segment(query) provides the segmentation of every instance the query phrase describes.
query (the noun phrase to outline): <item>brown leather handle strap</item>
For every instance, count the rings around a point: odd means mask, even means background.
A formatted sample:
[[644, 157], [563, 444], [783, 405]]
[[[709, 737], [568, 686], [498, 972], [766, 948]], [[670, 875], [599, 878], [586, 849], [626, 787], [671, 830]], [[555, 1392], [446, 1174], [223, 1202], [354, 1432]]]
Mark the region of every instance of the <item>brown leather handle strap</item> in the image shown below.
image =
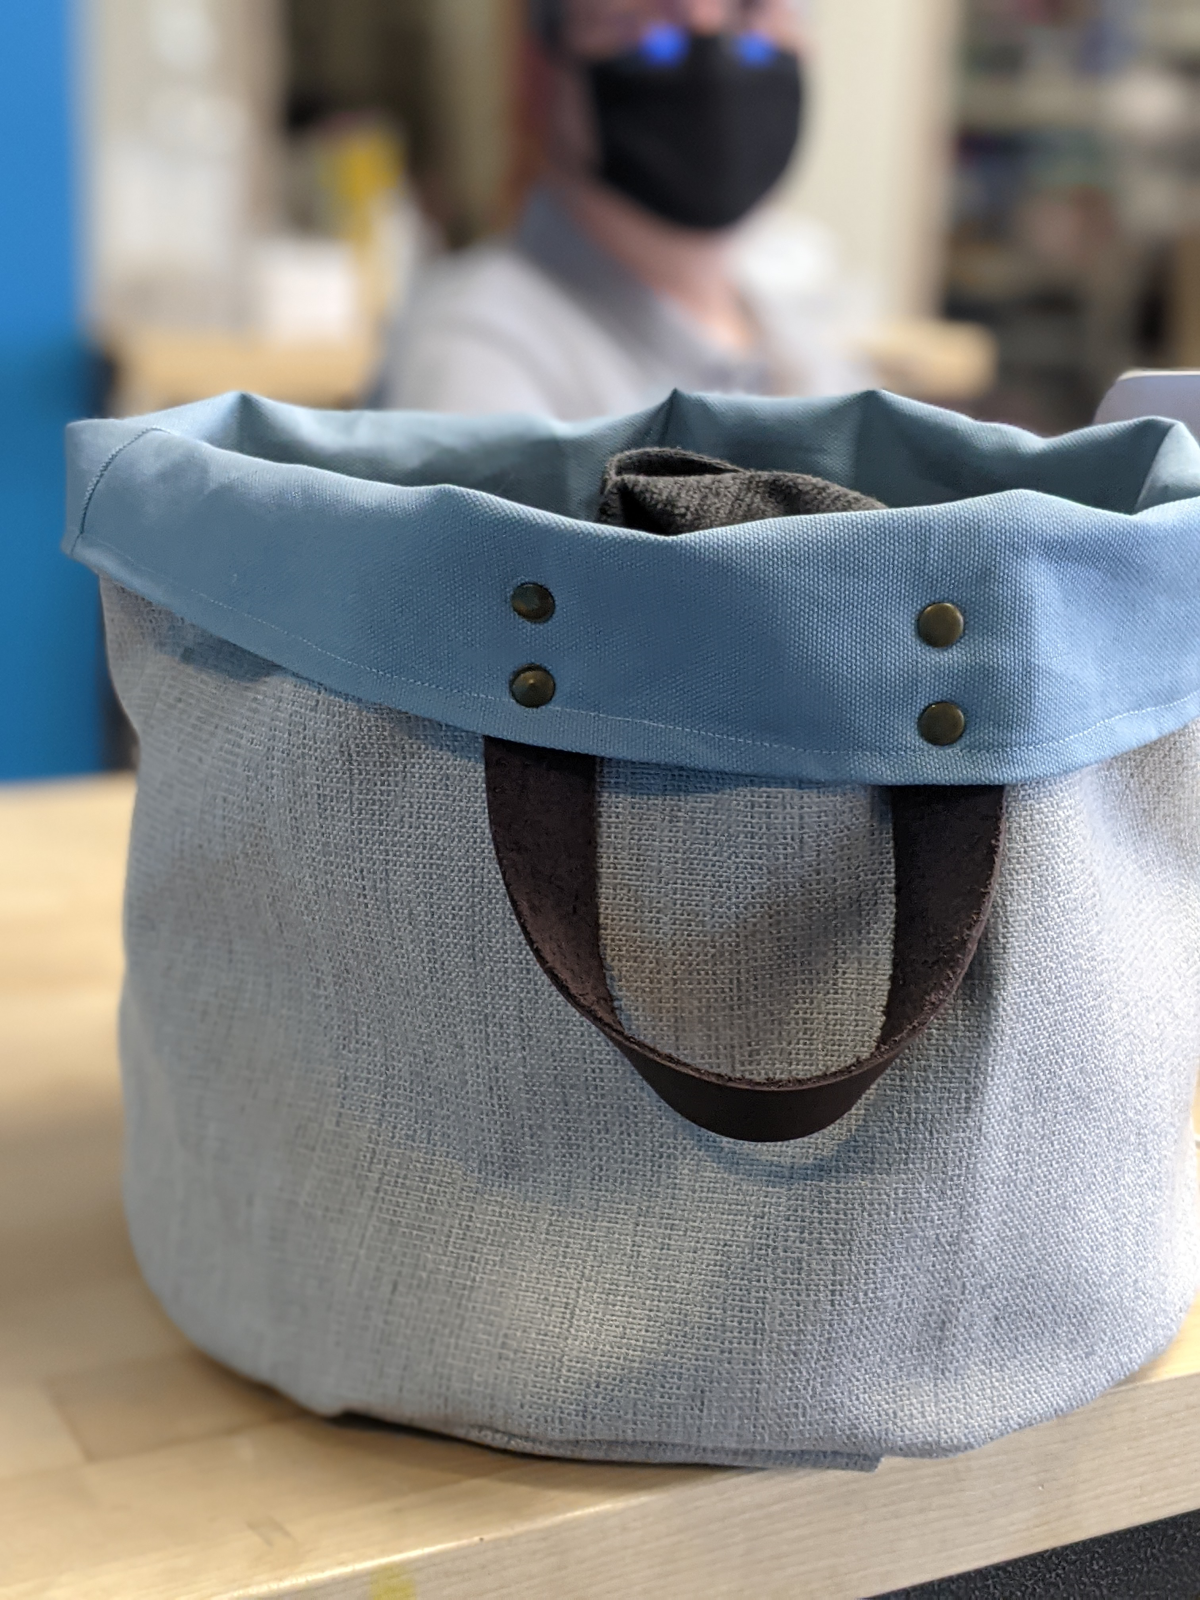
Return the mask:
[[704, 1072], [631, 1036], [620, 1022], [603, 963], [597, 883], [597, 761], [594, 757], [490, 739], [484, 741], [488, 808], [495, 853], [515, 914], [534, 956], [564, 998], [615, 1045], [663, 1100], [691, 1123], [729, 1138], [762, 1143], [790, 1140], [817, 1133], [845, 1115], [906, 1047], [925, 1030], [951, 999], [971, 963], [989, 915], [1004, 839], [1003, 787], [898, 787], [890, 790], [895, 874], [895, 920], [892, 974], [881, 1033], [870, 1055], [839, 1071], [815, 1078], [766, 1083]]

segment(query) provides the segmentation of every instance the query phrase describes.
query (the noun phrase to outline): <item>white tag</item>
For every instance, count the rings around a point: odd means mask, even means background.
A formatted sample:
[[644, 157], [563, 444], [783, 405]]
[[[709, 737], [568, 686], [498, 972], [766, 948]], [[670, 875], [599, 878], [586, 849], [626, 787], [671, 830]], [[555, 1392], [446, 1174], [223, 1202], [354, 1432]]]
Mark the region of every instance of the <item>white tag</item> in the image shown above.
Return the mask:
[[1104, 397], [1094, 419], [1098, 424], [1132, 420], [1147, 416], [1158, 416], [1184, 422], [1200, 440], [1200, 371], [1132, 370], [1122, 375]]

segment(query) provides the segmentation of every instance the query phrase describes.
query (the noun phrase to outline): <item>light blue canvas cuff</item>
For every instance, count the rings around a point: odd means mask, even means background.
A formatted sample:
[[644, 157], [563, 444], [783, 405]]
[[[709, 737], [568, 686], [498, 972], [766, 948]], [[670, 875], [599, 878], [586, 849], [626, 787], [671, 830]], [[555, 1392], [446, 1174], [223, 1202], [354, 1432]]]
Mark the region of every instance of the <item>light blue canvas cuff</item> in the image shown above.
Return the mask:
[[[141, 420], [80, 422], [69, 429], [68, 551], [97, 571], [220, 637], [332, 690], [484, 734], [612, 757], [817, 783], [1014, 783], [1080, 768], [1158, 738], [1200, 715], [1200, 448], [1182, 425], [1151, 418], [1048, 440], [874, 392], [831, 400], [801, 401], [679, 395], [637, 416], [569, 426], [531, 417], [459, 417], [412, 413], [317, 413], [236, 394]], [[881, 499], [889, 510], [773, 520], [667, 538], [592, 523], [604, 463], [616, 450], [647, 445], [682, 446], [744, 465], [818, 474]], [[920, 640], [915, 620], [932, 601], [953, 601], [967, 622], [960, 642], [940, 651]], [[917, 731], [922, 709], [942, 700], [962, 707], [967, 729], [956, 745], [931, 747]], [[554, 676], [554, 700], [535, 710], [516, 705], [508, 689], [514, 672], [535, 663]], [[554, 617], [532, 625], [511, 610], [512, 589], [533, 581], [554, 593]]]

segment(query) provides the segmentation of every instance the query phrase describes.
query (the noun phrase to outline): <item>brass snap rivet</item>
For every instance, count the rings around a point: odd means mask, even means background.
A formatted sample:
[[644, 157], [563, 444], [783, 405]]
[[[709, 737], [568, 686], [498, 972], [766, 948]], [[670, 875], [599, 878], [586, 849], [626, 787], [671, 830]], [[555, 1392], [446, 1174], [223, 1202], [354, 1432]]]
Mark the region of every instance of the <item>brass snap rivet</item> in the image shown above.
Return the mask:
[[550, 672], [540, 665], [528, 665], [515, 673], [510, 680], [510, 692], [514, 700], [523, 707], [534, 709], [544, 706], [553, 699], [556, 691], [556, 683]]
[[511, 597], [511, 605], [514, 612], [524, 620], [534, 623], [546, 622], [554, 615], [556, 604], [553, 594], [541, 584], [529, 582], [518, 585], [514, 590]]
[[919, 636], [926, 644], [939, 649], [949, 648], [961, 640], [965, 627], [965, 620], [959, 608], [950, 602], [938, 602], [925, 607], [918, 617], [917, 628]]
[[918, 719], [918, 731], [927, 742], [936, 746], [948, 746], [957, 743], [962, 737], [966, 728], [966, 719], [961, 707], [951, 702], [938, 702], [927, 706]]

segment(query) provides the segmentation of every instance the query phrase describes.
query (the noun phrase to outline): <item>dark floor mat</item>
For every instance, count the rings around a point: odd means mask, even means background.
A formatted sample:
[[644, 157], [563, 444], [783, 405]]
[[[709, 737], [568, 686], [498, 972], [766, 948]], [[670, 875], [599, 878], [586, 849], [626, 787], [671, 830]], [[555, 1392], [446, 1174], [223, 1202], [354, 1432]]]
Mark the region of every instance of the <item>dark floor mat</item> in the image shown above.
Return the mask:
[[1194, 1512], [976, 1571], [879, 1596], [873, 1600], [1200, 1600], [1200, 1512]]

